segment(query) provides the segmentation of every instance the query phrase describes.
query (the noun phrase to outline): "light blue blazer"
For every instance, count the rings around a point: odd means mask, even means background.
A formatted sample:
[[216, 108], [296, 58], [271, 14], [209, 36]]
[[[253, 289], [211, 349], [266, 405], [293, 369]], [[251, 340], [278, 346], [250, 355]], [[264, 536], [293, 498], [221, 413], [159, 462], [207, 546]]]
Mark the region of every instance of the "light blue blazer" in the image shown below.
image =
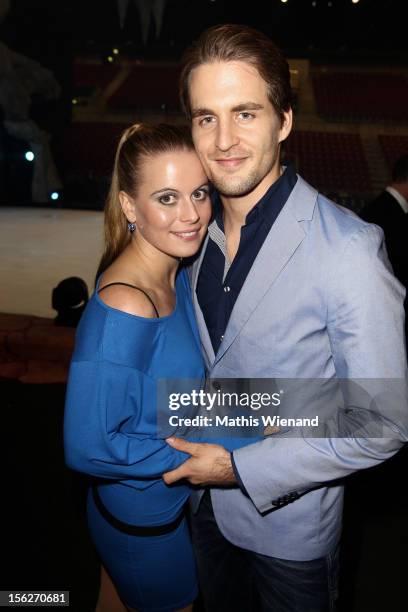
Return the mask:
[[[388, 401], [383, 410], [374, 403], [365, 410], [344, 408], [340, 415], [346, 427], [350, 419], [361, 420], [361, 434], [347, 437], [316, 437], [270, 435], [259, 441], [234, 451], [234, 460], [248, 496], [238, 488], [212, 488], [211, 493], [216, 520], [225, 537], [236, 545], [265, 555], [294, 560], [308, 560], [324, 556], [335, 547], [340, 538], [342, 517], [343, 486], [335, 481], [357, 470], [372, 466], [392, 456], [408, 439], [408, 406], [405, 382], [407, 368], [404, 341], [404, 289], [393, 275], [385, 250], [382, 229], [364, 222], [351, 212], [329, 201], [299, 177], [294, 189], [267, 237], [249, 273], [234, 307], [222, 342], [215, 356], [196, 293], [196, 285], [206, 244], [191, 271], [192, 293], [209, 378], [350, 379], [393, 379], [401, 382], [399, 401]], [[365, 437], [364, 415], [377, 410], [382, 429], [381, 437]], [[197, 508], [200, 497], [198, 492], [193, 499], [193, 509]]]

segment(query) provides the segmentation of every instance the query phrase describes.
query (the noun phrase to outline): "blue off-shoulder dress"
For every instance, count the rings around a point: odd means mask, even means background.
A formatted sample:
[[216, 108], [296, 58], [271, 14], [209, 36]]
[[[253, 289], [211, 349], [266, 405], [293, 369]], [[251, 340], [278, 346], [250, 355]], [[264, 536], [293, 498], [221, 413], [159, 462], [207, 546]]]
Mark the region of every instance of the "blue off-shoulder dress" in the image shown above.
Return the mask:
[[[171, 315], [158, 318], [145, 318], [126, 313], [106, 305], [95, 291], [86, 308], [77, 331], [75, 348], [70, 369], [65, 410], [64, 439], [67, 466], [97, 478], [99, 497], [108, 513], [125, 524], [151, 527], [167, 525], [177, 520], [190, 493], [189, 486], [183, 483], [168, 487], [162, 479], [162, 474], [177, 467], [188, 458], [186, 454], [173, 449], [157, 436], [157, 379], [187, 379], [204, 380], [204, 368], [186, 270], [181, 270], [176, 277], [176, 307]], [[93, 495], [89, 494], [87, 507], [90, 532], [96, 547], [122, 598], [127, 605], [142, 611], [174, 610], [185, 606], [197, 596], [195, 565], [186, 523], [184, 519], [169, 533], [149, 536], [125, 533], [108, 522], [98, 509]]]

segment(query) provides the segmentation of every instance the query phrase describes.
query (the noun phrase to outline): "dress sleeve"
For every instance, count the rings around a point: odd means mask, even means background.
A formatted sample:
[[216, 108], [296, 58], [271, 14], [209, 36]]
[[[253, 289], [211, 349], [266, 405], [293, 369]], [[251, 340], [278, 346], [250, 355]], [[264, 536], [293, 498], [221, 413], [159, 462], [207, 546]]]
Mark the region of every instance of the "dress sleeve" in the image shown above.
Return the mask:
[[64, 422], [64, 440], [66, 463], [70, 468], [98, 477], [112, 479], [151, 479], [160, 478], [164, 472], [174, 469], [187, 459], [188, 455], [171, 448], [164, 440], [157, 437], [156, 396], [156, 380], [133, 368], [108, 362], [74, 361], [71, 365], [67, 391]]

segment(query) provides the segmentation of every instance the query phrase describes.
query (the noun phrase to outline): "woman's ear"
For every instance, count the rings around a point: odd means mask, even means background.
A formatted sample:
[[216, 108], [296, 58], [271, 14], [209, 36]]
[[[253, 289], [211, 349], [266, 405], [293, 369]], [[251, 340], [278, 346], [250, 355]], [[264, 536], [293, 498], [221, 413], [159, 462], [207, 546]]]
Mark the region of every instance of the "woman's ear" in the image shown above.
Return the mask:
[[133, 199], [128, 196], [125, 191], [119, 191], [119, 199], [122, 210], [125, 216], [130, 223], [136, 223], [136, 208]]

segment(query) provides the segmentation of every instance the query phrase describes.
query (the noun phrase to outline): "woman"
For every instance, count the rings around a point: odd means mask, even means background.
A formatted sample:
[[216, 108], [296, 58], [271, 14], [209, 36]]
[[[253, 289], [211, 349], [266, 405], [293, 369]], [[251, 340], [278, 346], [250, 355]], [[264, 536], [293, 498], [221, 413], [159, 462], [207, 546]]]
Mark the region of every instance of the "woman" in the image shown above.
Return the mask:
[[[211, 212], [207, 180], [186, 129], [167, 125], [152, 127], [135, 125], [125, 131], [118, 146], [112, 182], [105, 212], [105, 248], [95, 291], [79, 324], [68, 384], [65, 420], [65, 438], [66, 460], [69, 466], [98, 478], [88, 494], [87, 510], [90, 532], [102, 562], [127, 608], [143, 611], [190, 610], [197, 591], [194, 561], [183, 509], [189, 493], [188, 486], [166, 487], [160, 475], [182, 463], [188, 456], [171, 448], [156, 433], [156, 381], [160, 378], [203, 378], [204, 371], [186, 271], [178, 271], [180, 259], [196, 254], [205, 235]], [[102, 591], [110, 586], [108, 574], [102, 573]]]

